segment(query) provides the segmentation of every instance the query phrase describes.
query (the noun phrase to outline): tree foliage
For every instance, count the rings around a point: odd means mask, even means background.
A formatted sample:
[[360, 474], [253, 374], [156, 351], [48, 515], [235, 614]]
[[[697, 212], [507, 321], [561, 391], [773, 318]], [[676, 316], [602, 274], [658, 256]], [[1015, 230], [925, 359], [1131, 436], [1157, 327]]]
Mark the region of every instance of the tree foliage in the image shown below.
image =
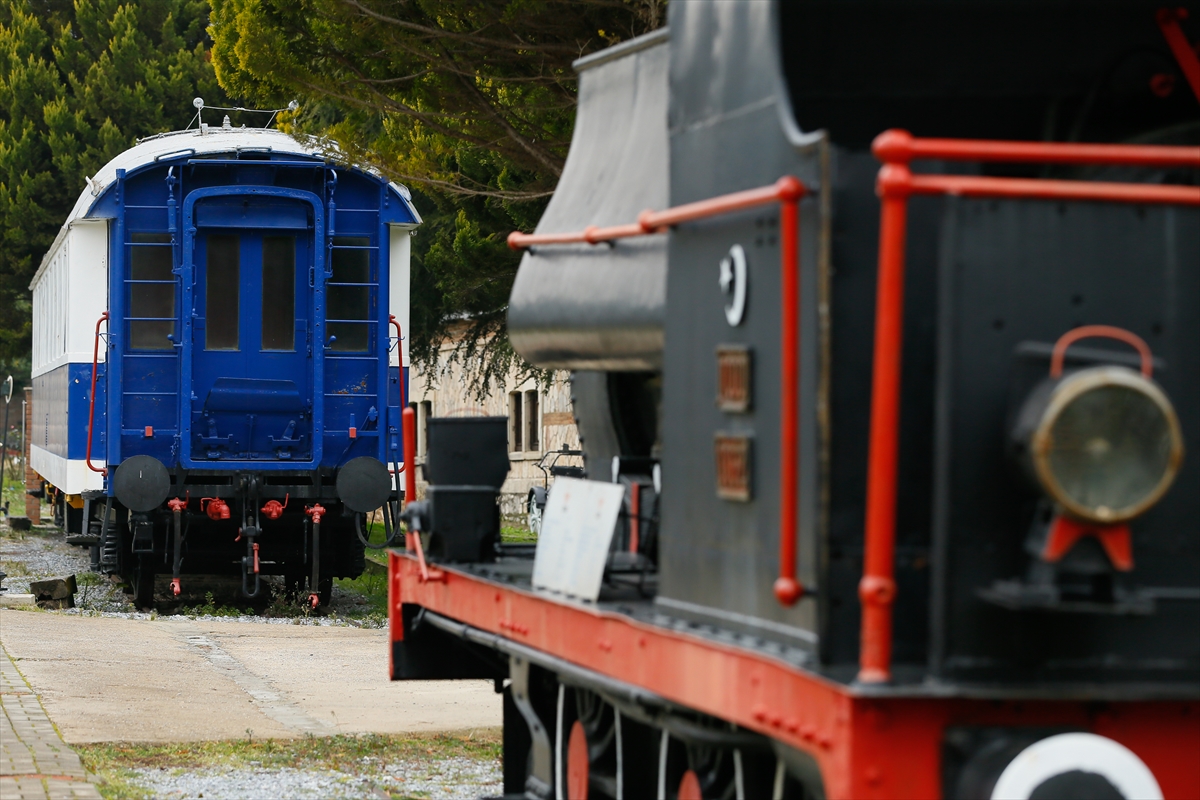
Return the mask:
[[572, 62], [581, 56], [655, 28], [665, 22], [664, 0], [212, 0], [213, 62], [224, 89], [261, 105], [279, 106], [300, 98], [301, 110], [282, 119], [286, 130], [328, 137], [347, 159], [378, 165], [389, 177], [412, 185], [425, 223], [414, 242], [411, 354], [417, 361], [432, 364], [439, 346], [453, 330], [462, 334], [455, 355], [470, 367], [479, 393], [515, 363], [504, 332], [507, 300], [519, 258], [505, 247], [504, 238], [510, 230], [533, 228], [562, 170], [573, 127], [576, 85]]
[[224, 100], [207, 53], [207, 3], [202, 0], [65, 0], [5, 0], [0, 3], [0, 360], [26, 359], [30, 346], [30, 280], [90, 175], [142, 136], [184, 127], [193, 111], [190, 100], [198, 94], [215, 103]]

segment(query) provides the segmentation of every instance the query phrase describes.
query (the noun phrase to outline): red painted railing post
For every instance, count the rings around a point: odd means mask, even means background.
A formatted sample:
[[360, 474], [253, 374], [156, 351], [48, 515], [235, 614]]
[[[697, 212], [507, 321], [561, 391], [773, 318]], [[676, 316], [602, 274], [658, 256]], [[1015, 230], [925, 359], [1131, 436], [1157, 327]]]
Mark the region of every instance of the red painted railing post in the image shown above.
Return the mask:
[[[402, 430], [405, 467], [405, 507], [416, 499], [415, 460], [416, 416], [414, 409], [406, 405], [402, 411]], [[406, 533], [406, 549], [412, 551], [416, 549], [415, 533]]]
[[397, 345], [399, 372], [400, 400], [400, 406], [402, 409], [407, 407], [407, 391], [405, 381], [403, 357], [402, 330], [400, 324], [394, 314], [389, 316], [389, 323], [394, 326], [397, 332]]
[[799, 202], [806, 189], [795, 177], [787, 176], [776, 182], [781, 208], [781, 385], [780, 548], [779, 576], [772, 587], [776, 598], [784, 606], [794, 605], [803, 594], [803, 588], [796, 575], [796, 559], [798, 531], [799, 407], [800, 270], [799, 263]]
[[1188, 16], [1187, 8], [1160, 8], [1156, 15], [1156, 20], [1165, 39], [1197, 100], [1200, 101], [1200, 59], [1182, 30], [1180, 22]]
[[867, 683], [889, 682], [892, 638], [892, 606], [895, 595], [894, 569], [896, 488], [899, 428], [907, 202], [911, 187], [907, 145], [910, 138], [903, 132], [887, 133], [876, 139], [874, 151], [886, 162], [878, 177], [877, 191], [882, 201], [868, 463], [864, 572], [859, 587], [862, 615], [859, 682]]

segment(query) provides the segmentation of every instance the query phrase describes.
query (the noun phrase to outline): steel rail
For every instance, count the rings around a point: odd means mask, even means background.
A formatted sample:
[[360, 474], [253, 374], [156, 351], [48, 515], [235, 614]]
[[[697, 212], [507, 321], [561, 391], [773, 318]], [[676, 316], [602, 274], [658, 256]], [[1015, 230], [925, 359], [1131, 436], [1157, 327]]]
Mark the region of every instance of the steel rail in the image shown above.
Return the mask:
[[808, 191], [803, 183], [793, 176], [783, 176], [771, 185], [732, 193], [659, 211], [645, 210], [639, 214], [637, 223], [602, 228], [593, 226], [575, 232], [531, 234], [513, 232], [506, 238], [510, 249], [522, 249], [539, 245], [566, 244], [599, 244], [617, 239], [662, 233], [672, 226], [775, 203], [781, 204], [781, 364], [781, 434], [779, 576], [772, 587], [776, 598], [784, 606], [794, 605], [805, 592], [797, 576], [799, 438], [799, 319], [800, 297], [799, 274], [799, 203]]
[[859, 588], [862, 611], [859, 683], [885, 683], [891, 680], [892, 606], [897, 591], [894, 578], [895, 532], [899, 431], [907, 201], [910, 196], [947, 194], [970, 197], [1200, 205], [1200, 187], [970, 176], [913, 174], [907, 164], [915, 158], [1046, 163], [1200, 167], [1200, 148], [940, 139], [919, 139], [902, 130], [888, 130], [876, 137], [871, 150], [882, 163], [875, 188], [881, 199], [880, 237], [868, 460], [864, 572]]

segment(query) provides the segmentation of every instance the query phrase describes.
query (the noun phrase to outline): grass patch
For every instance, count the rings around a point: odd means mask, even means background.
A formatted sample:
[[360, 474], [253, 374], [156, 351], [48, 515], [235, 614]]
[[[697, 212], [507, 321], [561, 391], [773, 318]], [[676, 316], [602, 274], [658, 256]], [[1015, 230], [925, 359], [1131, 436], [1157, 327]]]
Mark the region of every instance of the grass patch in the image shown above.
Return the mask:
[[254, 613], [252, 608], [244, 610], [236, 606], [220, 605], [215, 604], [213, 591], [205, 592], [205, 603], [193, 606], [180, 606], [180, 614], [193, 617], [200, 616], [233, 617]]
[[[101, 779], [100, 791], [105, 800], [142, 800], [151, 796], [138, 782], [137, 769], [173, 769], [240, 768], [333, 770], [369, 778], [393, 763], [434, 762], [449, 758], [468, 758], [473, 760], [497, 762], [501, 759], [502, 741], [499, 729], [483, 729], [468, 732], [433, 734], [372, 734], [286, 739], [255, 739], [251, 730], [244, 739], [176, 744], [149, 745], [126, 743], [106, 743], [74, 746], [84, 765]], [[390, 795], [397, 800], [405, 795]]]
[[380, 571], [372, 570], [368, 564], [368, 569], [360, 577], [353, 579], [336, 579], [336, 586], [359, 595], [365, 604], [347, 615], [354, 617], [361, 616], [371, 618], [377, 617], [381, 621], [387, 617], [387, 575], [386, 570]]
[[6, 575], [14, 577], [32, 575], [31, 571], [28, 569], [24, 563], [16, 561], [0, 561], [0, 572], [4, 572]]
[[507, 515], [502, 518], [501, 529], [501, 541], [507, 543], [524, 543], [531, 544], [537, 542], [537, 535], [529, 529], [525, 515]]
[[[386, 541], [386, 534], [383, 523], [378, 514], [368, 515], [365, 529], [368, 534], [368, 540], [371, 544], [380, 545]], [[365, 552], [367, 560], [387, 567], [387, 550], [367, 548]], [[395, 538], [399, 545], [403, 547], [403, 533]]]

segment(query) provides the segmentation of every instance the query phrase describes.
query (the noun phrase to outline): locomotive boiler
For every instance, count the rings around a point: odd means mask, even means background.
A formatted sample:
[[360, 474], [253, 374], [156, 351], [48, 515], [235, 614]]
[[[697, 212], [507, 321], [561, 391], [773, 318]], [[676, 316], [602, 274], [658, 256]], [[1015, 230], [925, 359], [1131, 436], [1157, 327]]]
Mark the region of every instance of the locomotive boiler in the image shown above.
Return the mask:
[[[515, 349], [537, 366], [569, 370], [589, 481], [555, 483], [536, 549], [503, 546], [478, 560], [427, 556], [427, 542], [466, 534], [428, 523], [391, 557], [392, 678], [489, 677], [505, 695], [505, 796], [549, 798], [1188, 798], [1200, 795], [1200, 332], [1200, 28], [1188, 10], [1142, 2], [866, 2], [671, 3], [668, 28], [580, 60], [575, 135], [559, 186], [535, 232], [508, 238], [524, 254], [509, 304], [509, 333]], [[620, 495], [613, 530], [596, 528], [592, 509], [566, 496], [601, 498]]]
[[234, 128], [225, 124], [150, 137], [113, 159], [88, 182], [33, 279], [33, 419], [31, 464], [52, 489], [70, 542], [91, 547], [94, 568], [129, 579], [139, 606], [152, 603], [155, 577], [169, 572], [175, 595], [185, 573], [240, 574], [246, 596], [260, 596], [263, 574], [283, 575], [292, 592], [308, 591], [312, 605], [328, 601], [333, 577], [356, 577], [363, 569], [361, 514], [387, 507], [400, 457], [399, 412], [407, 380], [402, 329], [407, 325], [410, 236], [420, 220], [407, 189], [368, 170], [339, 163], [277, 130]]

